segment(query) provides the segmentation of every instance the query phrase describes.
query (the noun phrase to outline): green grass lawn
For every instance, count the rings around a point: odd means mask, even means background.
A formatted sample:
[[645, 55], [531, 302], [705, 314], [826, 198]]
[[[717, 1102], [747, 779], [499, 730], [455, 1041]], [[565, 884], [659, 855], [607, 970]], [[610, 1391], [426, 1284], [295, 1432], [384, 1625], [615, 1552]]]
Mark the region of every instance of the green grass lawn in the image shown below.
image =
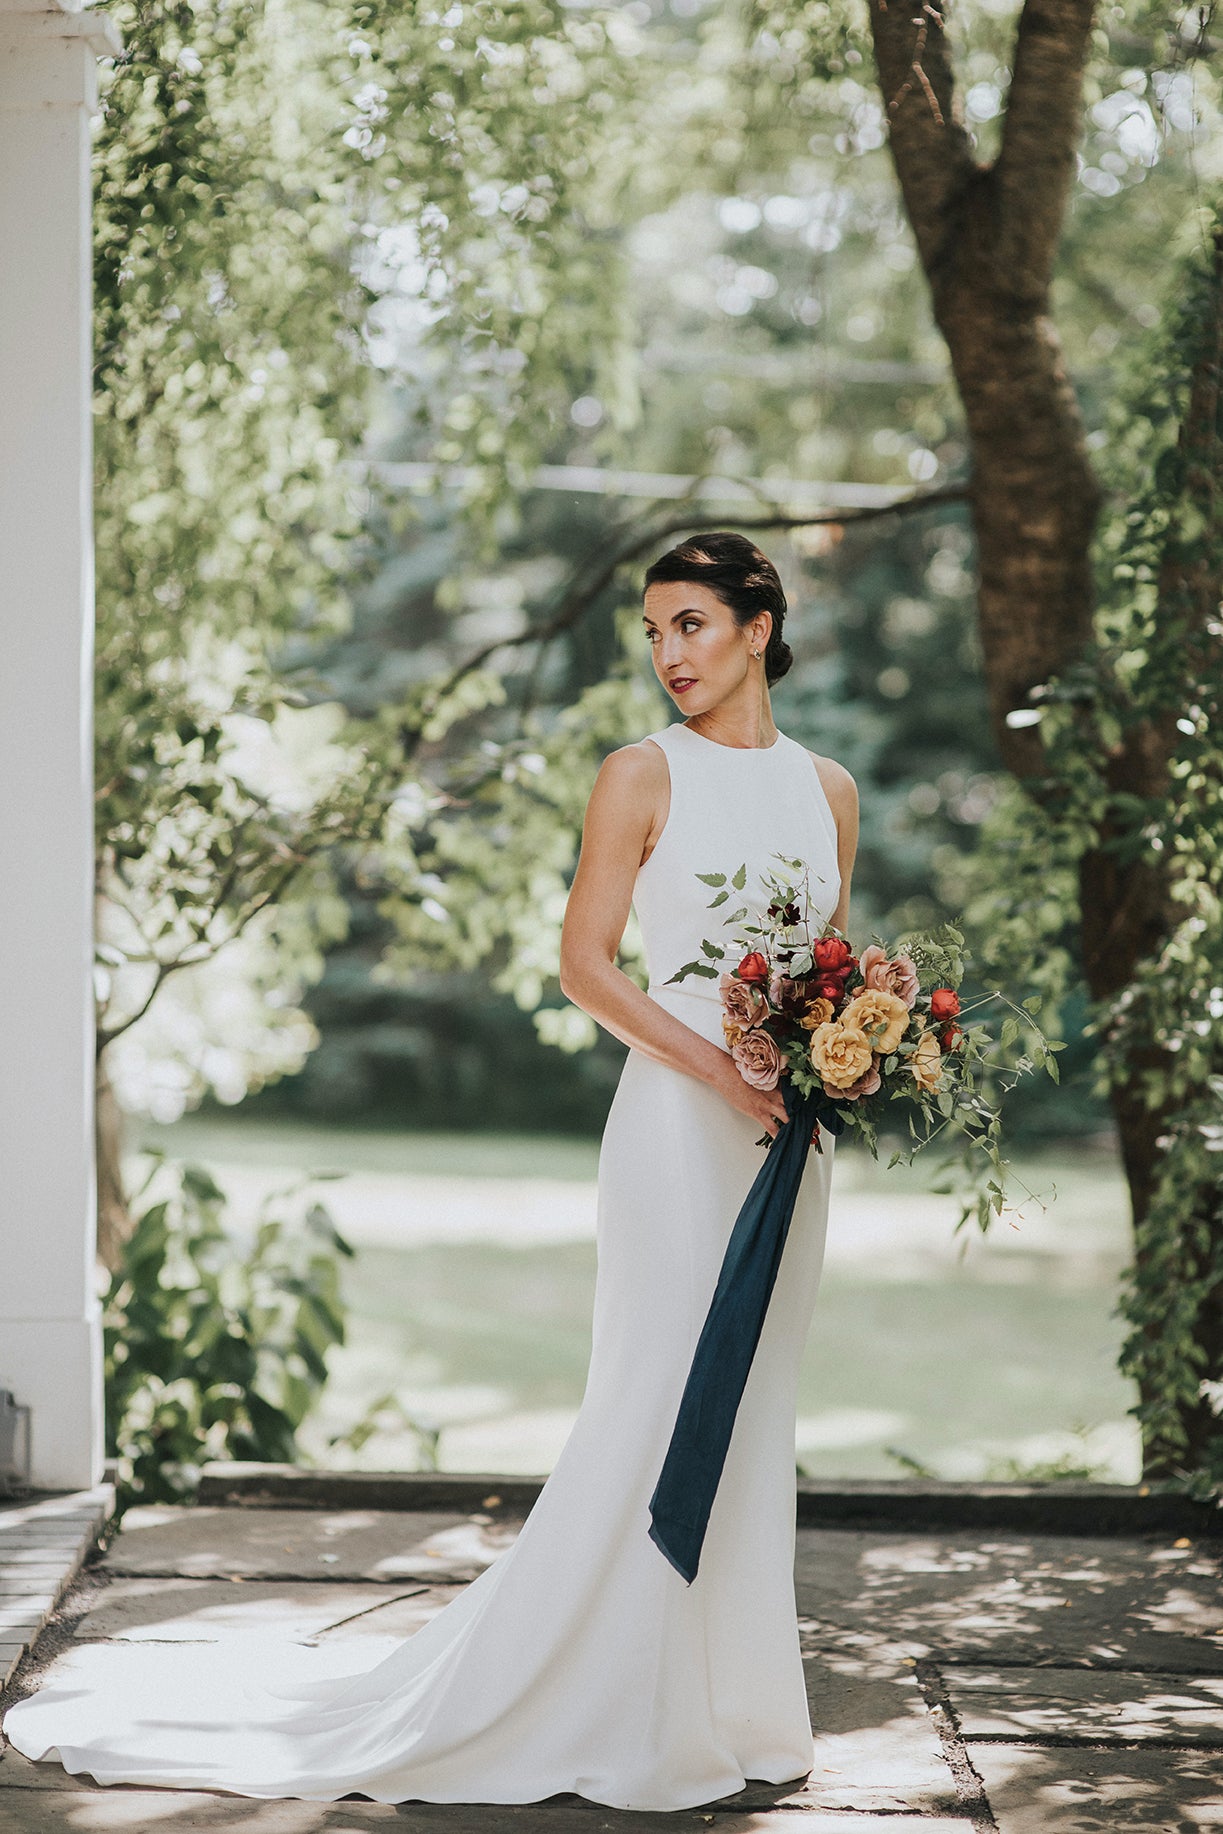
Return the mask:
[[[892, 1449], [946, 1476], [973, 1477], [1070, 1458], [1120, 1480], [1137, 1476], [1137, 1447], [1129, 1386], [1115, 1371], [1122, 1327], [1111, 1314], [1126, 1243], [1124, 1189], [1110, 1155], [1080, 1147], [1068, 1155], [1025, 1162], [1017, 1170], [1037, 1191], [1056, 1199], [981, 1238], [964, 1235], [959, 1259], [941, 1212], [921, 1210], [927, 1181], [916, 1167], [888, 1173], [861, 1154], [841, 1153], [836, 1169], [829, 1256], [804, 1361], [799, 1401], [798, 1456], [803, 1469], [820, 1476], [890, 1476], [903, 1470]], [[445, 1231], [445, 1180], [485, 1181], [488, 1240], [362, 1241], [344, 1275], [351, 1320], [348, 1345], [333, 1353], [325, 1404], [303, 1435], [304, 1450], [322, 1460], [367, 1468], [410, 1467], [422, 1458], [419, 1439], [391, 1421], [355, 1454], [327, 1444], [389, 1390], [411, 1414], [439, 1427], [442, 1468], [540, 1472], [550, 1468], [581, 1398], [588, 1358], [595, 1259], [593, 1240], [499, 1241], [498, 1208], [528, 1181], [555, 1180], [576, 1191], [594, 1178], [598, 1147], [592, 1142], [521, 1137], [393, 1134], [250, 1123], [235, 1119], [194, 1119], [155, 1134], [167, 1151], [210, 1164], [223, 1184], [325, 1169], [349, 1174], [354, 1195], [372, 1174], [385, 1198], [428, 1191], [440, 1234]]]

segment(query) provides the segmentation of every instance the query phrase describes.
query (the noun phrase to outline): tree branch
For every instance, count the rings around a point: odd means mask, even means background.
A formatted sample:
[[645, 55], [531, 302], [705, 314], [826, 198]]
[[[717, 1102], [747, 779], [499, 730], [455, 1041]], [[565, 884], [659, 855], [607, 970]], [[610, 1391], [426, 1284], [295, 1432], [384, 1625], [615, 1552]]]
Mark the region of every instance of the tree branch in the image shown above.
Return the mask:
[[1073, 174], [1081, 126], [1083, 76], [1094, 13], [1094, 0], [1025, 0], [1018, 24], [1000, 150], [992, 170], [999, 263], [1023, 298], [1042, 302], [1049, 286]]
[[[724, 527], [726, 519], [692, 510], [638, 526], [620, 545], [612, 544], [610, 553], [565, 585], [552, 616], [512, 636], [500, 638], [485, 644], [456, 666], [440, 685], [416, 725], [404, 731], [404, 753], [411, 757], [422, 741], [424, 727], [433, 712], [464, 679], [501, 651], [531, 644], [546, 644], [576, 626], [594, 601], [610, 586], [619, 570], [673, 534]], [[969, 501], [969, 485], [963, 484], [922, 492], [888, 505], [816, 514], [788, 514], [779, 510], [751, 519], [735, 518], [735, 526], [742, 530], [789, 529], [856, 524]]]
[[942, 15], [928, 0], [917, 0], [916, 7], [903, 0], [870, 0], [869, 14], [880, 87], [889, 123], [892, 155], [922, 262], [928, 275], [942, 267], [949, 237], [954, 235], [959, 197], [979, 172], [967, 133], [958, 117], [953, 73]]
[[[202, 937], [200, 943], [167, 960], [150, 957], [150, 965], [155, 962], [155, 974], [146, 995], [136, 1008], [115, 1024], [97, 1027], [94, 1059], [100, 1060], [107, 1047], [130, 1029], [146, 1015], [165, 981], [178, 970], [213, 960], [230, 944], [239, 938], [256, 915], [282, 896], [297, 873], [310, 863], [317, 848], [296, 854], [264, 890], [250, 898], [245, 909], [237, 913], [227, 934], [215, 942], [205, 942]], [[219, 900], [214, 900], [208, 923], [219, 917], [222, 908]]]

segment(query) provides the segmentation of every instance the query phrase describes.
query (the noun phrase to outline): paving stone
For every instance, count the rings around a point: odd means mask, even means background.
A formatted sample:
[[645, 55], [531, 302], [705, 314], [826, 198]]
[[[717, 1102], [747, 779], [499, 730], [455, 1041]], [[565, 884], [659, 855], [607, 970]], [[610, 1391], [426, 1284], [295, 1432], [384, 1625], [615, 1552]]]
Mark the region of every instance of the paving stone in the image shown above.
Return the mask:
[[8, 1531], [0, 1530], [0, 1559], [4, 1558], [9, 1550], [17, 1548], [37, 1548], [48, 1550], [75, 1549], [83, 1531], [72, 1527], [30, 1525], [25, 1528]]
[[1168, 1673], [1223, 1672], [1223, 1564], [1217, 1544], [1202, 1542], [1182, 1548], [1164, 1541], [1128, 1542], [1087, 1538], [953, 1535], [889, 1535], [867, 1532], [799, 1530], [796, 1569], [800, 1611], [833, 1642], [846, 1632], [886, 1638], [912, 1656], [935, 1652], [986, 1661], [999, 1652], [1034, 1663], [1044, 1661], [1161, 1668]]
[[1216, 1753], [1155, 1751], [1091, 1751], [1080, 1748], [997, 1745], [972, 1745], [971, 1761], [983, 1780], [1001, 1834], [1156, 1834], [1192, 1834], [1223, 1829], [1223, 1768]]
[[1022, 1737], [1038, 1734], [1100, 1742], [1155, 1740], [1223, 1748], [1223, 1678], [1154, 1676], [1106, 1670], [1032, 1668], [996, 1669], [947, 1666], [942, 1673], [964, 1737]]
[[518, 1524], [462, 1515], [369, 1510], [320, 1511], [293, 1509], [178, 1507], [166, 1505], [133, 1509], [125, 1516], [122, 1530], [99, 1566], [106, 1572], [130, 1575], [162, 1573], [200, 1578], [234, 1574], [255, 1578], [305, 1578], [397, 1581], [407, 1578], [468, 1580], [480, 1573], [515, 1536]]
[[16, 1546], [0, 1549], [0, 1559], [6, 1568], [22, 1570], [41, 1567], [58, 1566], [62, 1569], [66, 1560], [74, 1560], [79, 1546], [79, 1537], [75, 1537], [61, 1547], [49, 1547], [45, 1545], [27, 1546]]
[[230, 1632], [246, 1632], [265, 1625], [275, 1636], [306, 1640], [319, 1636], [410, 1635], [461, 1588], [408, 1583], [400, 1588], [383, 1584], [166, 1579], [120, 1576], [91, 1597], [74, 1627], [77, 1638], [135, 1641], [220, 1641]]
[[40, 1607], [38, 1600], [47, 1598], [46, 1594], [20, 1595], [14, 1600], [0, 1600], [0, 1628], [33, 1620], [40, 1621], [49, 1607]]
[[57, 1493], [40, 1493], [21, 1499], [5, 1499], [0, 1509], [0, 1520], [33, 1517], [77, 1516], [91, 1514], [100, 1503], [113, 1503], [114, 1492], [111, 1486], [104, 1483], [91, 1489], [68, 1491]]
[[0, 1637], [4, 1637], [6, 1648], [18, 1642], [28, 1647], [39, 1633], [45, 1621], [43, 1614], [32, 1615], [24, 1620], [7, 1623], [0, 1625]]
[[956, 1809], [956, 1791], [936, 1727], [911, 1669], [878, 1657], [840, 1652], [806, 1657], [805, 1666], [814, 1740], [812, 1775], [795, 1800], [829, 1809], [927, 1812]]
[[2, 1575], [4, 1588], [14, 1591], [24, 1590], [41, 1591], [60, 1588], [67, 1576], [70, 1562], [58, 1561], [9, 1568]]
[[[33, 1773], [48, 1770], [9, 1752], [0, 1761], [0, 1810], [4, 1834], [48, 1834], [48, 1830], [131, 1830], [131, 1834], [197, 1834], [362, 1834], [365, 1829], [395, 1828], [401, 1834], [503, 1834], [510, 1829], [535, 1834], [625, 1834], [626, 1816], [573, 1796], [555, 1797], [541, 1804], [506, 1805], [418, 1804], [387, 1805], [355, 1800], [327, 1804], [292, 1800], [267, 1801], [201, 1792], [91, 1785], [87, 1780], [71, 1779], [67, 1789], [45, 1789]], [[733, 1800], [700, 1809], [662, 1812], [633, 1811], [632, 1834], [693, 1834], [712, 1827], [719, 1834], [806, 1834], [973, 1834], [971, 1820], [957, 1816], [846, 1815], [810, 1808], [797, 1817], [791, 1808], [753, 1809]], [[4, 1789], [9, 1767], [27, 1772], [24, 1781]]]

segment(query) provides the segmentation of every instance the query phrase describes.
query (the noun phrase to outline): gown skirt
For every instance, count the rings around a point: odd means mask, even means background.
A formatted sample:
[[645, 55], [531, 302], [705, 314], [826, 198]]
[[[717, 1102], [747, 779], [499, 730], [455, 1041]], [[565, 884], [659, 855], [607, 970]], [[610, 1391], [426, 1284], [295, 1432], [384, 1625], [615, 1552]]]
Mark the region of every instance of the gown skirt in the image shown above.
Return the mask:
[[[247, 1630], [216, 1644], [120, 1642], [82, 1644], [54, 1660], [35, 1692], [8, 1710], [3, 1731], [17, 1750], [109, 1784], [145, 1784], [330, 1802], [355, 1793], [380, 1801], [527, 1803], [570, 1791], [609, 1808], [686, 1809], [738, 1792], [749, 1778], [784, 1783], [807, 1775], [813, 1753], [794, 1598], [796, 1394], [800, 1360], [821, 1274], [834, 1141], [810, 1155], [759, 1345], [740, 1405], [695, 1580], [687, 1585], [649, 1537], [649, 1505], [730, 1231], [761, 1161], [758, 1126], [700, 1081], [630, 1050], [613, 1100], [600, 1151], [593, 1345], [582, 1405], [560, 1456], [514, 1543], [412, 1636], [310, 1645]], [[680, 871], [715, 869], [729, 846], [739, 864], [747, 831], [724, 833], [736, 785], [760, 787], [760, 754], [733, 752], [680, 726], [656, 735], [672, 769], [672, 812], [636, 896], [650, 960], [674, 923], [712, 935], [705, 888], [678, 913]], [[716, 984], [657, 981], [650, 994], [702, 1034], [722, 1044]], [[761, 754], [815, 805], [810, 847], [828, 843], [829, 816], [808, 754], [790, 740]], [[710, 775], [721, 788], [717, 833], [689, 820], [691, 849], [677, 847], [687, 783], [708, 802]], [[803, 836], [792, 807], [778, 829], [794, 852]]]

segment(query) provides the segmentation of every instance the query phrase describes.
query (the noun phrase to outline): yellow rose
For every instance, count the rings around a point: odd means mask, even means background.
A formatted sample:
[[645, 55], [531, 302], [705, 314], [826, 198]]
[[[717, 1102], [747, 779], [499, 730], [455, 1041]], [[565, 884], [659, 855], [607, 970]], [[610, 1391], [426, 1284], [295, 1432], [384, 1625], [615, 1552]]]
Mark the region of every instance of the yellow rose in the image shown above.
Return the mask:
[[866, 987], [849, 1002], [842, 1015], [842, 1021], [865, 1032], [874, 1050], [884, 1056], [894, 1051], [909, 1024], [909, 1009], [900, 997], [887, 990]]
[[813, 1067], [826, 1083], [837, 1089], [850, 1087], [871, 1068], [872, 1050], [870, 1041], [861, 1029], [842, 1022], [826, 1022], [816, 1027], [812, 1034], [810, 1058]]
[[804, 1029], [811, 1031], [832, 1020], [834, 1009], [832, 1001], [826, 998], [818, 997], [810, 1001], [799, 1018], [798, 1023]]
[[724, 1014], [722, 1020], [722, 1027], [728, 1050], [741, 1042], [745, 1034], [744, 1028], [733, 1022]]
[[928, 1093], [938, 1089], [942, 1073], [942, 1056], [936, 1034], [929, 1030], [923, 1031], [909, 1060], [909, 1066], [919, 1088]]

